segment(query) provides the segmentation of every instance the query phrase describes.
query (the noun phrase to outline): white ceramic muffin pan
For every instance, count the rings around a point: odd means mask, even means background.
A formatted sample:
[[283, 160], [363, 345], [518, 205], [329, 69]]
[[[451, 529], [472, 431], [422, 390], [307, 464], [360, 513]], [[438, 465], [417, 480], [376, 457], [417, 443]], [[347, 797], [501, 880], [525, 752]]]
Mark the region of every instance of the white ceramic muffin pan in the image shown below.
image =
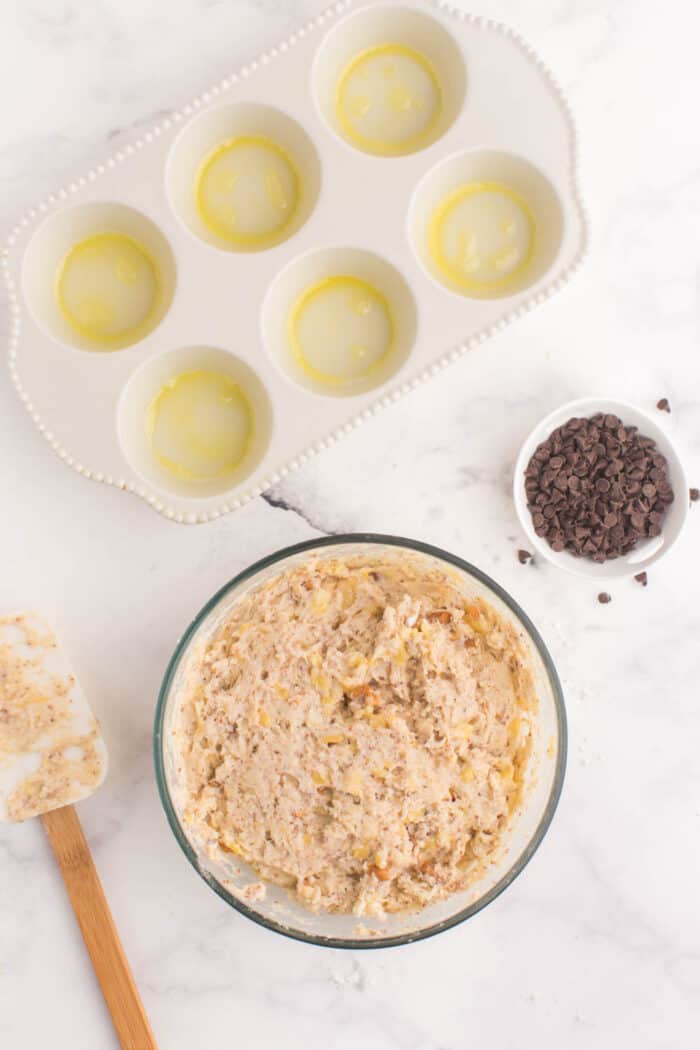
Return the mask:
[[[536, 56], [511, 30], [436, 2], [377, 2], [366, 8], [342, 0], [289, 38], [157, 125], [28, 213], [12, 232], [3, 255], [11, 309], [10, 370], [20, 398], [57, 455], [84, 476], [133, 492], [169, 518], [190, 523], [209, 521], [261, 493], [310, 456], [559, 289], [582, 260], [587, 233], [576, 186], [574, 130], [560, 92]], [[492, 297], [468, 297], [444, 283], [427, 248], [427, 220], [446, 194], [470, 181], [505, 183], [529, 203], [538, 236], [527, 268], [504, 292]], [[146, 433], [144, 414], [163, 384], [181, 372], [210, 368], [228, 375], [243, 389], [254, 414], [253, 438], [234, 476], [202, 485], [173, 475], [155, 461]], [[265, 135], [284, 148], [300, 175], [301, 201], [283, 239], [263, 251], [236, 251], [203, 221], [194, 204], [193, 180], [203, 157], [222, 140], [245, 134]], [[383, 364], [349, 392], [322, 386], [297, 365], [287, 341], [289, 310], [306, 287], [333, 274], [350, 274], [371, 284], [389, 303], [394, 324], [394, 348]], [[347, 141], [334, 100], [340, 72], [356, 54], [385, 42], [416, 49], [431, 63], [440, 85], [442, 107], [421, 149], [401, 156], [376, 156]], [[133, 344], [99, 352], [67, 322], [56, 297], [57, 270], [70, 249], [84, 238], [106, 231], [134, 237], [157, 265], [161, 287], [160, 300]]]

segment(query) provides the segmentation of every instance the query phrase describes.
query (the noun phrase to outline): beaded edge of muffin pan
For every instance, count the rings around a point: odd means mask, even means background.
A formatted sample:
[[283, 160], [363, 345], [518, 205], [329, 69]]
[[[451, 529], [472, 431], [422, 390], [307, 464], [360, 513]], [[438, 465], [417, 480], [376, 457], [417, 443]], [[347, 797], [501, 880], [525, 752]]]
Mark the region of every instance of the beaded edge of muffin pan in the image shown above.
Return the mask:
[[18, 396], [39, 431], [60, 459], [83, 477], [136, 495], [168, 519], [185, 524], [205, 523], [217, 519], [263, 494], [318, 453], [334, 444], [357, 427], [520, 318], [561, 290], [583, 263], [589, 247], [589, 224], [579, 191], [578, 135], [571, 110], [558, 82], [534, 50], [516, 30], [495, 20], [467, 13], [442, 0], [425, 0], [426, 5], [458, 21], [499, 34], [510, 40], [533, 64], [562, 109], [570, 133], [569, 186], [581, 226], [581, 245], [575, 258], [554, 280], [504, 314], [501, 318], [445, 352], [415, 376], [377, 398], [374, 402], [287, 462], [279, 469], [232, 499], [202, 511], [181, 511], [170, 505], [144, 483], [94, 471], [74, 458], [42, 421], [20, 381], [17, 365], [21, 328], [21, 312], [16, 285], [9, 268], [9, 252], [27, 229], [54, 207], [120, 164], [163, 134], [211, 103], [219, 96], [292, 47], [297, 41], [326, 26], [331, 20], [353, 8], [356, 0], [338, 0], [282, 41], [239, 68], [109, 156], [103, 163], [97, 165], [27, 210], [11, 231], [0, 254], [0, 268], [4, 276], [9, 308], [9, 339], [8, 360], [11, 379]]

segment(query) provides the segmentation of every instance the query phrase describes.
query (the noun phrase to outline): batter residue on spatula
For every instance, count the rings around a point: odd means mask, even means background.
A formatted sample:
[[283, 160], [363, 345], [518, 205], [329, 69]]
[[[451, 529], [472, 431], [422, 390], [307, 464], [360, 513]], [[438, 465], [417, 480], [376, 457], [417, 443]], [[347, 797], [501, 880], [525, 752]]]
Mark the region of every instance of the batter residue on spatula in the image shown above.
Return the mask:
[[23, 820], [51, 809], [78, 801], [92, 792], [103, 781], [106, 771], [106, 753], [97, 723], [82, 695], [50, 629], [35, 616], [0, 617], [0, 819]]

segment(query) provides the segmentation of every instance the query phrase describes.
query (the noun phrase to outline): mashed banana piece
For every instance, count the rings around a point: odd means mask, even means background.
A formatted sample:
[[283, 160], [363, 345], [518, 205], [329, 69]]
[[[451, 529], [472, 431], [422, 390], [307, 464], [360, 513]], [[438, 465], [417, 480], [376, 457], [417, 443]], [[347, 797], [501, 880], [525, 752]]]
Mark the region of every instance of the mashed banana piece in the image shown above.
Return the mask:
[[424, 558], [401, 556], [320, 558], [283, 572], [237, 602], [202, 653], [188, 677], [176, 724], [178, 764], [186, 795], [184, 818], [189, 834], [205, 848], [244, 858], [261, 878], [291, 889], [310, 909], [370, 915], [418, 908], [469, 886], [493, 859], [521, 792], [535, 702], [531, 673], [516, 631], [481, 599], [466, 599], [456, 579]]

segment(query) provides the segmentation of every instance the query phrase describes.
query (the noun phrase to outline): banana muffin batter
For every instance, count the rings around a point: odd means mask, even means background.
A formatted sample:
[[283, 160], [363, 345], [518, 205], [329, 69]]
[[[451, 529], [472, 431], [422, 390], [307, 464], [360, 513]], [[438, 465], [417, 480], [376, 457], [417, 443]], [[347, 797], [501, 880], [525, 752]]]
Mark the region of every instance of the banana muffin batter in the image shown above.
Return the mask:
[[455, 575], [426, 558], [398, 555], [315, 558], [279, 574], [236, 602], [189, 670], [175, 725], [178, 776], [184, 787], [184, 822], [190, 836], [211, 852], [225, 851], [247, 861], [260, 878], [290, 888], [310, 909], [370, 915], [418, 908], [469, 886], [494, 859], [521, 793], [536, 702], [530, 668], [516, 631], [481, 598], [466, 598]]

